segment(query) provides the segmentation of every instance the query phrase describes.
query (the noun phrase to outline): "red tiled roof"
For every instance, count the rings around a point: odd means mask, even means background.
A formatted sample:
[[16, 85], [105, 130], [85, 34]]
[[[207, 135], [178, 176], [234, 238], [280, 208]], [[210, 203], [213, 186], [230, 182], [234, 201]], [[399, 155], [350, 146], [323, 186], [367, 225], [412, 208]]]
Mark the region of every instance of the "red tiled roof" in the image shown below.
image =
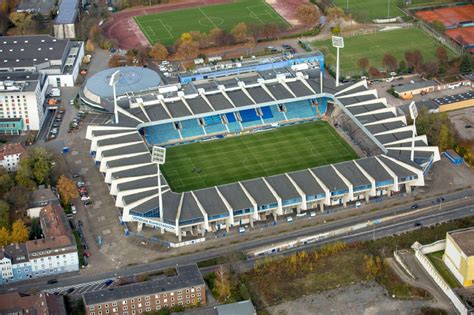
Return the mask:
[[0, 150], [0, 160], [3, 160], [5, 156], [12, 155], [20, 154], [21, 155], [25, 153], [26, 152], [22, 145], [18, 143], [10, 143], [12, 144], [7, 144], [3, 147]]

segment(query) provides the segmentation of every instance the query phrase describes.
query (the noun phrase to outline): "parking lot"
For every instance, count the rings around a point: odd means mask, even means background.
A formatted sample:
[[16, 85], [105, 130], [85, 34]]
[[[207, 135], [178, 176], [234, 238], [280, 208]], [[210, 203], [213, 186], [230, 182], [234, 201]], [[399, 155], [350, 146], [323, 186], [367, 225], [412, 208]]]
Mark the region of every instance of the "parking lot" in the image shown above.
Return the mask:
[[448, 113], [450, 119], [461, 138], [468, 140], [474, 140], [474, 108], [467, 108], [460, 110], [452, 111]]
[[85, 125], [100, 125], [105, 123], [113, 119], [113, 115], [112, 114], [104, 113], [87, 113], [84, 117], [82, 121]]

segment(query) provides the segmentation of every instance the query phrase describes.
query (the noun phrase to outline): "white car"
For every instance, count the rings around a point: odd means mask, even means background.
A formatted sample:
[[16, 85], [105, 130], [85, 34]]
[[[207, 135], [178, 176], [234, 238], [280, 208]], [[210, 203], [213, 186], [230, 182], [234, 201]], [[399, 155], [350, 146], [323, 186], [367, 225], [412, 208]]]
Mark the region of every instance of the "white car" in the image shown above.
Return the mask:
[[161, 65], [166, 66], [164, 65], [168, 65], [171, 63], [169, 61], [165, 60], [164, 59], [161, 63]]
[[73, 205], [72, 204], [71, 209], [72, 214], [77, 214], [77, 211], [75, 206]]
[[316, 216], [316, 212], [310, 212], [310, 217], [315, 217]]
[[240, 233], [244, 233], [245, 232], [245, 228], [243, 227], [239, 227], [238, 232]]
[[85, 195], [81, 197], [81, 201], [85, 201], [90, 200], [90, 197], [87, 195]]
[[290, 216], [286, 218], [286, 219], [288, 223], [293, 222], [293, 218]]

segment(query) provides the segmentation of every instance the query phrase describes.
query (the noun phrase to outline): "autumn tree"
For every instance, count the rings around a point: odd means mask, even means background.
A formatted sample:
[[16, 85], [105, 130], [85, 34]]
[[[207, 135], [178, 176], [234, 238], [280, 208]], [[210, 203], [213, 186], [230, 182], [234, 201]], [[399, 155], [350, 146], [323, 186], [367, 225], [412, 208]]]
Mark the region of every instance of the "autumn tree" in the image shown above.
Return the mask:
[[450, 130], [448, 125], [444, 124], [440, 127], [438, 139], [438, 144], [440, 151], [444, 151], [453, 147], [453, 138]]
[[268, 39], [276, 36], [280, 33], [281, 29], [281, 26], [276, 23], [268, 23], [270, 24], [266, 24], [263, 26], [261, 35], [265, 38]]
[[108, 66], [111, 68], [123, 66], [126, 62], [126, 58], [120, 55], [115, 54], [109, 59], [108, 64]]
[[191, 34], [186, 32], [182, 34], [175, 44], [175, 52], [185, 60], [195, 58], [199, 52], [199, 44], [194, 41]]
[[95, 46], [92, 40], [88, 39], [86, 42], [85, 47], [86, 52], [89, 52], [90, 53], [94, 51], [95, 50]]
[[248, 28], [246, 23], [242, 22], [234, 26], [234, 27], [231, 32], [231, 33], [234, 38], [236, 42], [246, 42], [248, 37]]
[[326, 10], [326, 15], [329, 21], [333, 21], [336, 25], [338, 27], [340, 26], [341, 22], [344, 18], [344, 11], [342, 8], [335, 6], [336, 7], [331, 7]]
[[423, 56], [420, 50], [417, 49], [415, 50], [405, 52], [404, 56], [406, 61], [409, 68], [413, 68], [417, 71], [419, 70], [423, 63]]
[[368, 71], [369, 75], [372, 77], [380, 77], [381, 73], [380, 72], [377, 68], [373, 67], [370, 67]]
[[385, 67], [387, 72], [395, 71], [397, 68], [398, 63], [397, 62], [396, 58], [392, 55], [388, 53], [385, 53], [383, 57], [382, 63], [384, 67]]
[[216, 272], [215, 287], [220, 299], [224, 302], [230, 295], [231, 285], [228, 270], [227, 272], [226, 268], [222, 265], [221, 264]]
[[23, 35], [27, 34], [33, 24], [33, 22], [32, 15], [28, 13], [24, 12], [11, 12], [9, 16], [10, 21], [14, 24], [20, 34]]
[[436, 57], [438, 61], [439, 64], [447, 64], [448, 60], [448, 54], [446, 48], [445, 48], [441, 46], [436, 49]]
[[0, 166], [0, 197], [2, 196], [9, 191], [14, 186], [14, 182], [13, 175], [9, 173], [6, 169]]
[[158, 60], [164, 60], [168, 57], [169, 53], [166, 47], [160, 43], [155, 43], [149, 52], [149, 57]]
[[362, 71], [364, 73], [366, 73], [367, 69], [369, 65], [369, 61], [367, 57], [366, 59], [364, 56], [364, 58], [360, 58], [357, 63], [359, 67]]
[[0, 246], [5, 246], [10, 244], [11, 243], [10, 238], [10, 234], [8, 229], [2, 226], [1, 228], [0, 226]]
[[44, 184], [48, 181], [51, 171], [52, 155], [43, 147], [35, 147], [28, 156], [28, 158], [30, 161], [30, 165], [32, 170], [32, 174], [37, 184]]
[[435, 76], [438, 72], [439, 71], [439, 67], [437, 63], [433, 62], [427, 62], [429, 63], [424, 63], [421, 67], [420, 71], [424, 76], [431, 77]]
[[375, 257], [371, 255], [365, 255], [364, 258], [366, 267], [366, 271], [368, 279], [372, 279], [379, 275], [383, 267], [383, 262], [379, 255]]
[[5, 194], [4, 199], [14, 206], [14, 209], [25, 209], [28, 207], [30, 200], [30, 193], [28, 188], [20, 185], [16, 185], [11, 188], [9, 192]]
[[195, 31], [191, 31], [190, 34], [194, 42], [198, 43], [199, 48], [201, 49], [208, 48], [210, 45], [210, 38], [209, 34], [203, 32]]
[[10, 224], [9, 218], [10, 212], [10, 205], [6, 202], [4, 200], [0, 200], [0, 227], [3, 227], [8, 228]]
[[22, 243], [26, 242], [29, 238], [29, 233], [24, 223], [21, 219], [17, 219], [13, 224], [12, 226], [11, 233], [11, 242], [16, 243]]
[[62, 174], [59, 178], [57, 186], [59, 194], [60, 194], [63, 205], [68, 205], [74, 199], [79, 197], [78, 191], [77, 191], [75, 183], [70, 179], [67, 177], [63, 175]]
[[25, 156], [22, 156], [18, 165], [15, 177], [16, 181], [18, 184], [31, 190], [35, 188], [36, 185], [32, 178], [32, 174], [30, 166], [30, 161], [28, 157], [29, 156], [23, 155]]
[[466, 54], [462, 57], [461, 61], [459, 70], [460, 69], [461, 74], [467, 74], [471, 73], [472, 69], [471, 61], [467, 54]]
[[296, 12], [296, 16], [298, 20], [302, 23], [307, 26], [311, 26], [317, 24], [319, 21], [320, 16], [318, 8], [314, 5], [310, 4], [304, 4], [300, 6], [299, 6]]
[[0, 35], [1, 35], [5, 34], [8, 29], [8, 28], [10, 21], [8, 15], [8, 14], [1, 10], [0, 11]]
[[89, 39], [93, 41], [94, 42], [98, 43], [101, 37], [102, 33], [102, 32], [101, 28], [97, 25], [94, 25], [90, 28], [89, 33]]

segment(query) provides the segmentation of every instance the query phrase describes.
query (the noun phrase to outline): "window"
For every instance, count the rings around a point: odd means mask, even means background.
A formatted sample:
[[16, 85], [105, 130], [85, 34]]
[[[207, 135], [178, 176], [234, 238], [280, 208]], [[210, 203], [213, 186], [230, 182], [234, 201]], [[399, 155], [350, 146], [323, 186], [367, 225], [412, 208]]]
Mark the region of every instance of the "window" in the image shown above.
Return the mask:
[[133, 299], [131, 299], [131, 303], [134, 303], [136, 301]]
[[146, 296], [145, 299], [145, 301], [149, 301], [150, 300], [150, 296]]
[[174, 296], [174, 292], [172, 292], [171, 291], [170, 296]]
[[196, 296], [199, 297], [201, 296], [201, 293], [197, 293]]
[[113, 302], [112, 305], [113, 306], [117, 306], [117, 302]]
[[161, 308], [161, 306], [156, 306], [156, 310], [160, 310]]
[[141, 298], [138, 298], [137, 301], [140, 302], [141, 302]]
[[123, 306], [123, 310], [125, 311], [128, 310], [128, 306]]
[[141, 309], [139, 309], [138, 312], [141, 313], [144, 311]]
[[167, 294], [165, 293], [164, 292], [163, 297], [167, 297]]
[[160, 304], [160, 300], [156, 300], [156, 304]]
[[164, 303], [167, 303], [167, 299], [164, 299]]
[[198, 287], [197, 286], [196, 291], [201, 291], [201, 289], [202, 288]]
[[135, 309], [135, 305], [131, 305], [131, 308], [134, 309]]
[[188, 300], [186, 300], [186, 304], [190, 304], [190, 301]]
[[125, 300], [121, 302], [123, 303], [121, 304], [126, 305], [127, 303], [127, 301]]
[[92, 315], [95, 315], [95, 312], [91, 312], [88, 314]]
[[102, 305], [99, 305], [98, 307], [99, 311], [102, 307]]
[[174, 297], [170, 299], [172, 300], [170, 301], [174, 301]]
[[146, 306], [150, 306], [150, 302], [146, 302], [145, 305]]
[[151, 311], [151, 308], [147, 307], [149, 308], [146, 308], [146, 311], [149, 312]]

